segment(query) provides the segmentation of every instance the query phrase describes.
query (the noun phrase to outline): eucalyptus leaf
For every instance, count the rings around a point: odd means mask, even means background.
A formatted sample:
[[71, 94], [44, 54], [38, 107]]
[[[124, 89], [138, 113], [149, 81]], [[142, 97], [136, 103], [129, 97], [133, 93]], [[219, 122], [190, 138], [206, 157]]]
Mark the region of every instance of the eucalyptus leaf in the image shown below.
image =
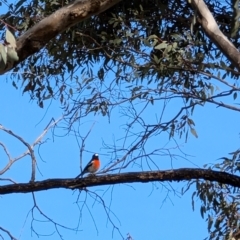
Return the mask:
[[1, 59], [4, 63], [5, 65], [7, 62], [7, 56], [5, 48], [1, 43], [0, 46], [0, 52], [1, 58], [0, 56]]
[[158, 50], [167, 48], [168, 44], [166, 42], [162, 42], [162, 43], [156, 46], [155, 49], [159, 49]]
[[14, 48], [16, 48], [16, 41], [14, 36], [7, 28], [6, 33], [6, 41]]
[[198, 135], [195, 129], [194, 128], [190, 128], [192, 134], [197, 138], [198, 138]]
[[7, 56], [8, 60], [12, 62], [20, 60], [19, 59], [19, 58], [16, 51], [13, 49], [8, 47], [7, 50]]

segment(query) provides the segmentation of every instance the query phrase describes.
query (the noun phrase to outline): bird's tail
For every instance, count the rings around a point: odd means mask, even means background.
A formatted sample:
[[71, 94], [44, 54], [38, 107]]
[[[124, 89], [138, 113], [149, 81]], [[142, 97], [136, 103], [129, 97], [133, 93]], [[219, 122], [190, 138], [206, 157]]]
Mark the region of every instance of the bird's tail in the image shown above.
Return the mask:
[[75, 179], [82, 177], [85, 173], [83, 170]]

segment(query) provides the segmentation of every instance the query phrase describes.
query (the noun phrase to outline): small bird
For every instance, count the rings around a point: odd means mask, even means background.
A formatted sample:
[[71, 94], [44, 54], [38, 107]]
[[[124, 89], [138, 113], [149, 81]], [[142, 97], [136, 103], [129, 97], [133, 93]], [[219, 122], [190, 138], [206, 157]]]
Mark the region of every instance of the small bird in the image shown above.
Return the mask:
[[98, 154], [95, 153], [92, 157], [92, 158], [89, 162], [84, 169], [76, 178], [78, 178], [82, 176], [86, 173], [93, 173], [97, 172], [100, 167], [100, 162]]

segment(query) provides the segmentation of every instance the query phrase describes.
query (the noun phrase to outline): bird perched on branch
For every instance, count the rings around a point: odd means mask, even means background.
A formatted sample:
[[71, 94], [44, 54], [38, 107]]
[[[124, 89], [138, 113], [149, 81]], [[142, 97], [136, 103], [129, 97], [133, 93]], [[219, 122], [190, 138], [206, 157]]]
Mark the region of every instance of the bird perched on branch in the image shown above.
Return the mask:
[[83, 170], [76, 178], [78, 178], [82, 176], [86, 173], [93, 173], [97, 172], [100, 167], [100, 162], [98, 154], [95, 153], [92, 157], [92, 158], [89, 162], [85, 167]]

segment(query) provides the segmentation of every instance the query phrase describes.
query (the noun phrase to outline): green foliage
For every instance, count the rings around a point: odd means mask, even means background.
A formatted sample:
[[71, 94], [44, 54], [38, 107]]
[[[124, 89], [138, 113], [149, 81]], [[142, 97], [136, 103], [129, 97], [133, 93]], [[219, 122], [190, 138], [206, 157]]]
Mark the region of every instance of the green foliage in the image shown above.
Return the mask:
[[[184, 107], [180, 108], [180, 114], [162, 126], [165, 130], [169, 131], [169, 136], [173, 137], [177, 132], [181, 138], [183, 132], [188, 137], [188, 129], [197, 138], [197, 129], [190, 125], [185, 123], [182, 117], [186, 115], [191, 115], [197, 105], [203, 105], [207, 102], [222, 105], [217, 100], [223, 93], [216, 91], [220, 87], [224, 87], [224, 94], [231, 95], [236, 99], [238, 88], [233, 91], [232, 87], [235, 83], [224, 82], [226, 78], [238, 79], [239, 75], [199, 29], [195, 28], [192, 35], [190, 31], [190, 23], [185, 21], [194, 14], [186, 1], [150, 1], [134, 1], [122, 2], [102, 13], [76, 25], [48, 43], [44, 50], [32, 56], [15, 68], [13, 72], [23, 72], [17, 75], [24, 92], [30, 93], [32, 99], [36, 99], [39, 105], [44, 106], [43, 102], [51, 98], [59, 99], [68, 116], [78, 111], [80, 116], [84, 116], [90, 113], [99, 113], [109, 116], [109, 112], [127, 98], [129, 102], [138, 102], [145, 101], [155, 104], [164, 100], [169, 101], [175, 98], [183, 100]], [[10, 7], [9, 12], [5, 14], [3, 20], [17, 29], [19, 34], [23, 34], [28, 29], [45, 17], [68, 3], [67, 1], [62, 2], [42, 0], [29, 2], [21, 1]], [[222, 15], [221, 8], [224, 8], [227, 16], [232, 16], [232, 20], [219, 26], [225, 32], [229, 32], [234, 18], [234, 8], [230, 5], [225, 6], [209, 4], [217, 19]], [[74, 100], [74, 109], [71, 100], [79, 93], [84, 93], [84, 98], [78, 98], [77, 104]], [[18, 57], [10, 51], [9, 56], [15, 61]], [[119, 97], [116, 103], [116, 97], [110, 97], [113, 91]], [[111, 74], [112, 83], [105, 78]], [[99, 93], [98, 88], [103, 89], [103, 93]], [[123, 94], [121, 89], [129, 89]], [[215, 83], [208, 81], [215, 78]]]
[[[192, 198], [193, 210], [194, 208], [194, 202], [200, 199], [201, 203], [200, 212], [202, 217], [208, 222], [208, 226], [209, 236], [207, 239], [232, 239], [230, 240], [238, 239], [240, 230], [239, 227], [240, 222], [239, 219], [239, 214], [240, 204], [239, 200], [240, 196], [239, 194], [239, 190], [220, 183], [215, 182], [203, 181], [198, 180], [190, 183], [189, 186], [195, 183], [196, 185], [196, 191], [193, 193]], [[240, 169], [240, 151], [238, 150], [230, 153], [230, 158], [224, 157], [218, 160], [224, 160], [218, 163], [211, 166], [206, 165], [205, 167], [209, 167], [210, 169], [227, 172], [234, 174], [239, 175]]]
[[210, 234], [208, 239], [232, 239], [232, 238], [239, 226], [239, 221], [237, 217], [239, 209], [239, 203], [238, 199], [240, 195], [236, 193], [236, 190], [231, 188], [227, 186], [216, 183], [204, 182], [196, 181], [196, 187], [197, 193], [195, 197], [201, 200], [202, 204], [200, 210], [202, 217], [207, 219], [208, 225], [208, 230]]

